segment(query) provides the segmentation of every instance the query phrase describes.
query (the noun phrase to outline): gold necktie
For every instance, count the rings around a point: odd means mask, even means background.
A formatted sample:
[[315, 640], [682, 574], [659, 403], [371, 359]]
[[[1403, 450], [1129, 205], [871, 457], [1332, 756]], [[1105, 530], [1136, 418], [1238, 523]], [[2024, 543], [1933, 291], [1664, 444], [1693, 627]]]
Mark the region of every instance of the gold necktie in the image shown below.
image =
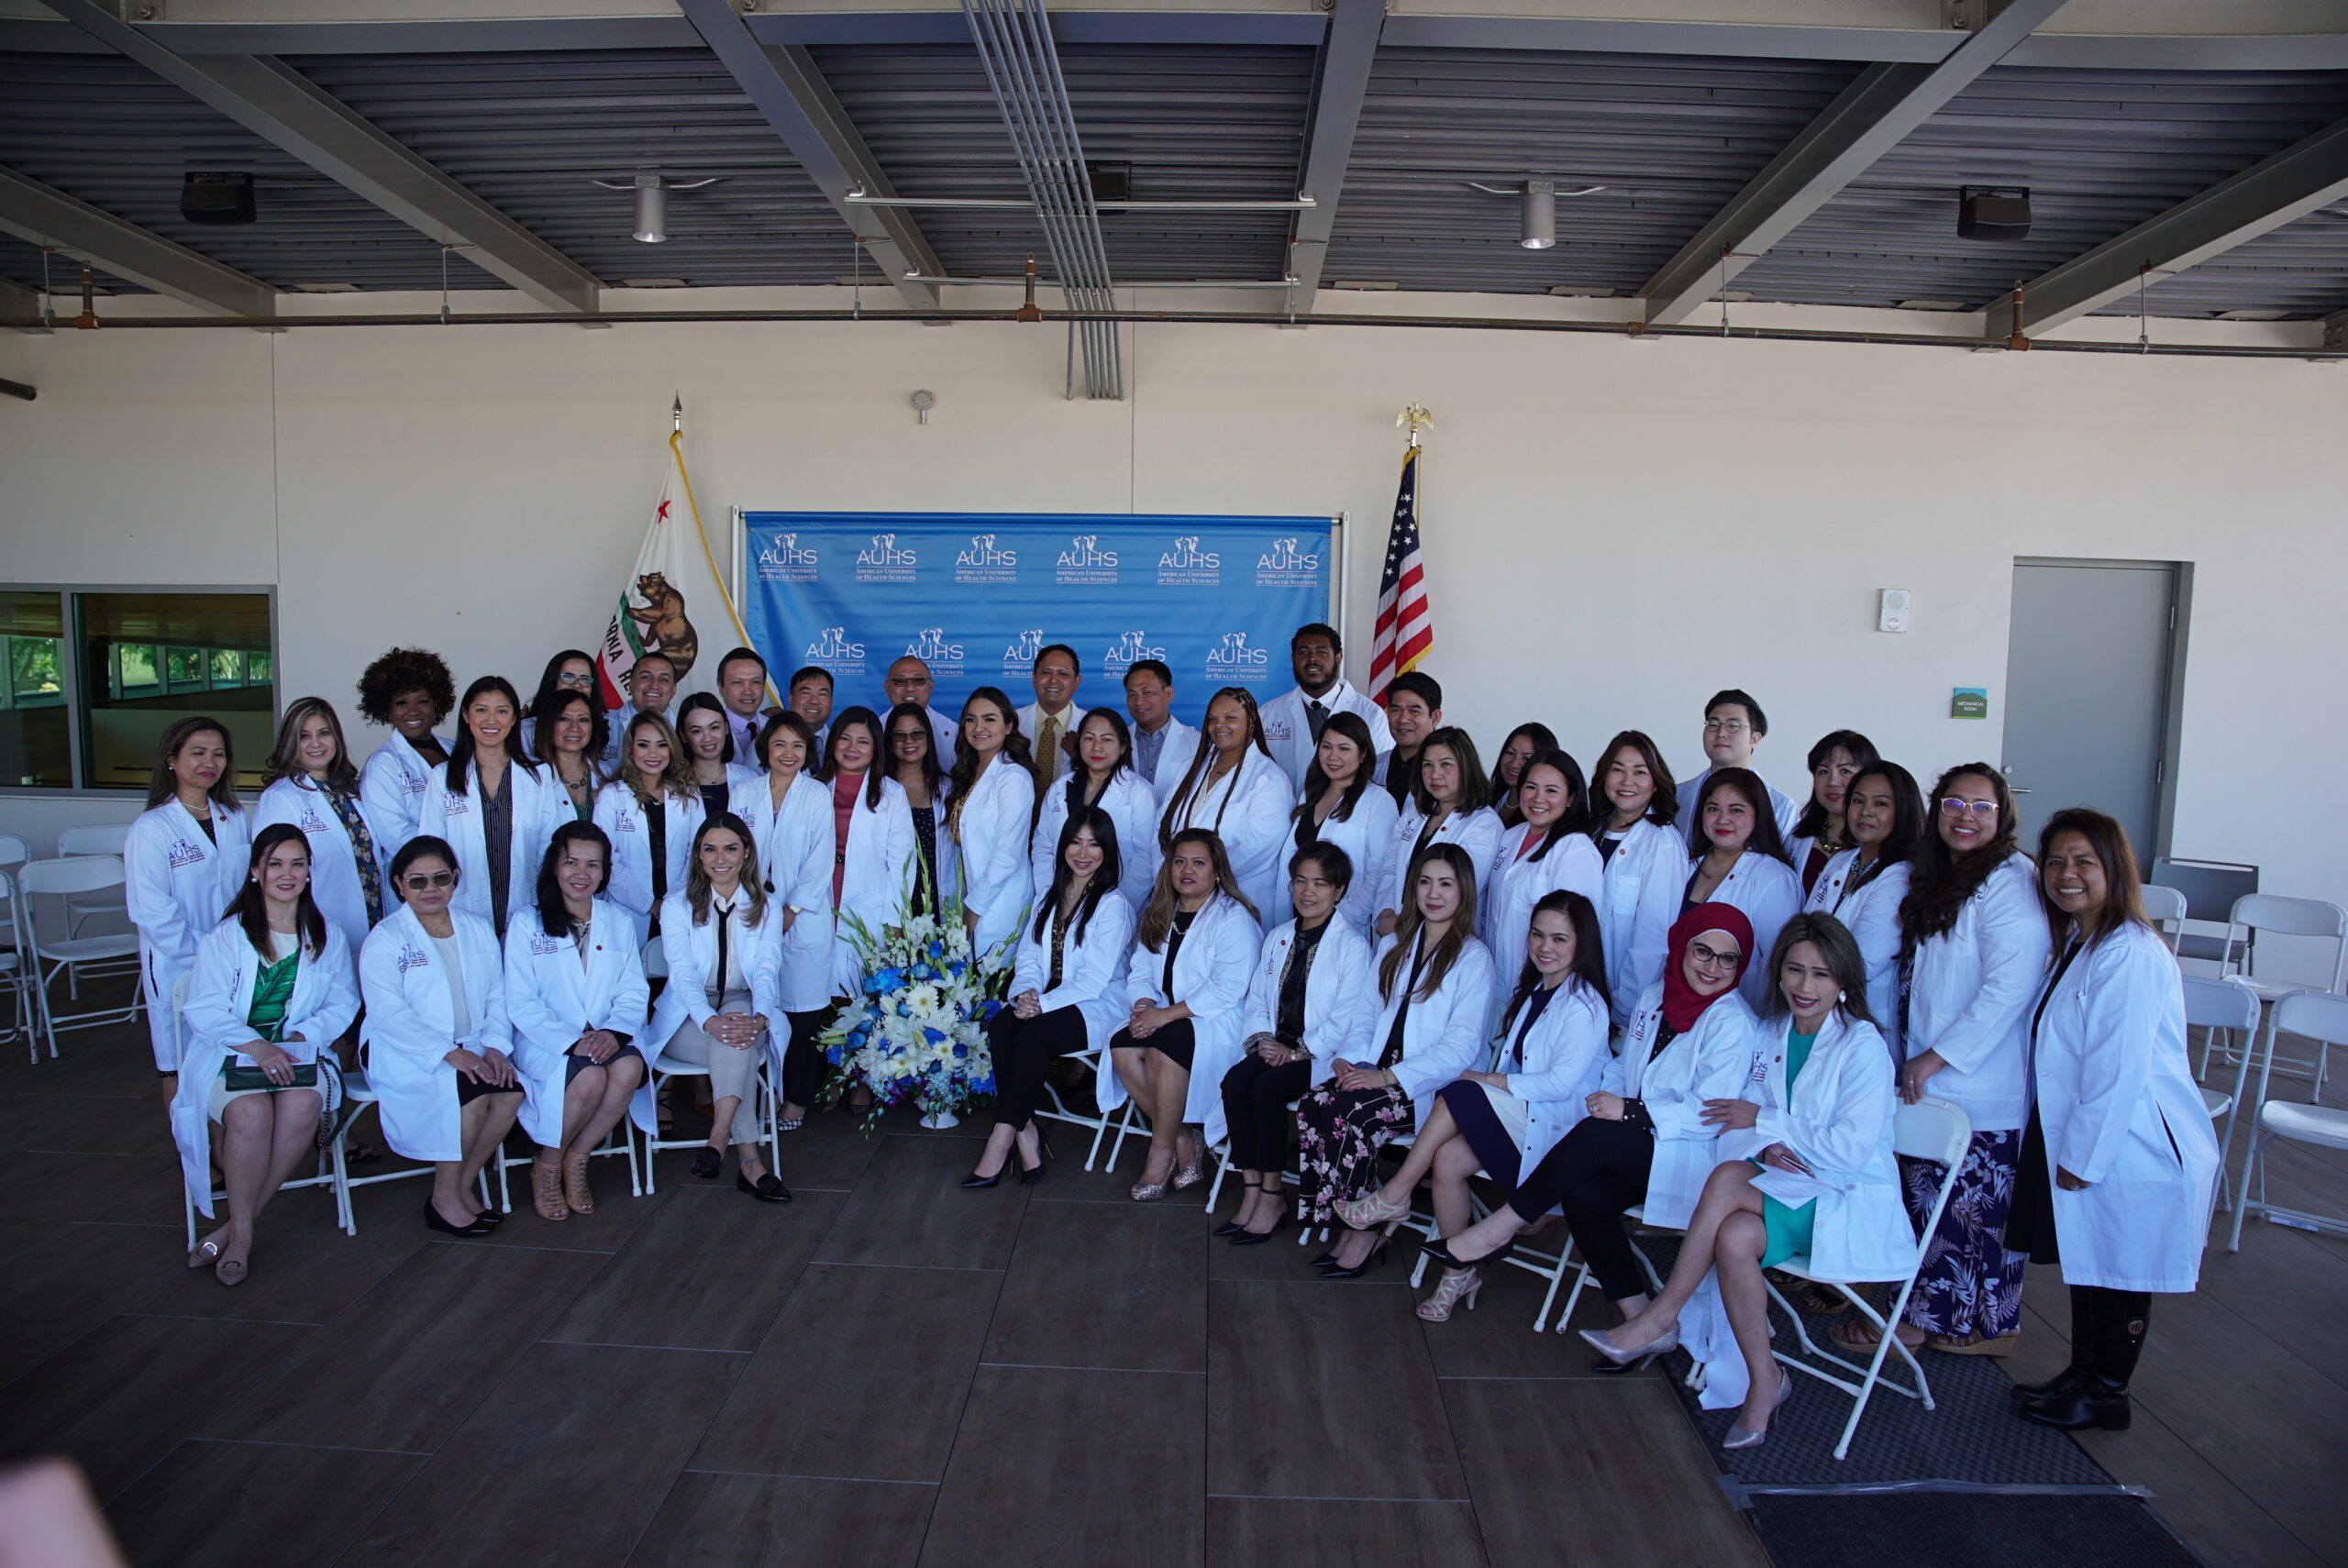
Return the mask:
[[1033, 758], [1033, 767], [1039, 790], [1048, 788], [1057, 774], [1056, 763], [1061, 727], [1056, 718], [1045, 717], [1042, 722], [1036, 751]]

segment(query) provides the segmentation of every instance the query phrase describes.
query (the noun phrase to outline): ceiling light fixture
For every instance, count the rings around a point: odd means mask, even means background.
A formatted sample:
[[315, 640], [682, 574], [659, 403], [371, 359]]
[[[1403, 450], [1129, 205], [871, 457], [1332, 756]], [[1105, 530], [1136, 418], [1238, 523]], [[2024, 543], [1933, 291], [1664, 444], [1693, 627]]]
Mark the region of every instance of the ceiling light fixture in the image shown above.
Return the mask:
[[1556, 243], [1555, 202], [1558, 196], [1576, 197], [1596, 193], [1606, 189], [1602, 184], [1560, 193], [1552, 180], [1529, 178], [1523, 187], [1502, 187], [1470, 182], [1471, 188], [1490, 193], [1522, 197], [1521, 248], [1538, 250], [1553, 248]]
[[683, 182], [665, 179], [661, 174], [638, 172], [626, 181], [597, 180], [592, 182], [604, 189], [632, 190], [637, 193], [634, 238], [644, 243], [662, 243], [669, 237], [666, 229], [667, 193], [671, 190], [694, 190], [717, 182], [716, 177]]

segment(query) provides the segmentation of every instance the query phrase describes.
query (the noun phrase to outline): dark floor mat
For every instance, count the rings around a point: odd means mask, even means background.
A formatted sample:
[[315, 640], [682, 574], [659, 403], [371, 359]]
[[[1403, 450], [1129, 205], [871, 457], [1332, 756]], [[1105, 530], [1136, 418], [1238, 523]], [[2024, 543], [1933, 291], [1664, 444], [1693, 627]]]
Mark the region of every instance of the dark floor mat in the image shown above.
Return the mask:
[[1857, 1496], [1757, 1495], [1750, 1498], [1755, 1527], [1774, 1562], [1812, 1568], [1978, 1568], [1990, 1563], [2028, 1563], [2036, 1568], [2201, 1568], [2202, 1560], [2171, 1533], [2143, 1499], [2129, 1496], [2039, 1496], [1918, 1491]]

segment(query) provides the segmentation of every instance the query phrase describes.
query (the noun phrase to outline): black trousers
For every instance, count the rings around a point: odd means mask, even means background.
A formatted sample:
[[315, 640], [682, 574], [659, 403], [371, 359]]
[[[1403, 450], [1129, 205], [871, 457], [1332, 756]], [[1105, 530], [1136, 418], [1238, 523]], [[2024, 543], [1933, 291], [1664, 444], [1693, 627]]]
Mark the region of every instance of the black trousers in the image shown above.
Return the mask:
[[785, 1102], [803, 1108], [813, 1106], [819, 1078], [817, 1037], [826, 1029], [836, 1013], [836, 1007], [830, 1006], [805, 1012], [788, 1012], [789, 1033], [783, 1055], [781, 1095]]
[[1646, 1190], [1656, 1143], [1651, 1132], [1627, 1122], [1589, 1118], [1578, 1123], [1520, 1182], [1508, 1205], [1527, 1222], [1559, 1207], [1569, 1231], [1609, 1300], [1619, 1300], [1645, 1293], [1647, 1282], [1623, 1221], [1623, 1210], [1641, 1200]]
[[1311, 1058], [1270, 1066], [1251, 1051], [1224, 1076], [1220, 1090], [1228, 1126], [1230, 1165], [1241, 1170], [1279, 1173], [1287, 1164], [1290, 1120], [1289, 1106], [1310, 1088], [1314, 1066]]
[[997, 1089], [994, 1124], [1024, 1130], [1032, 1121], [1043, 1097], [1047, 1073], [1052, 1059], [1086, 1048], [1089, 1039], [1083, 1014], [1075, 1007], [1063, 1007], [1024, 1020], [1007, 1006], [986, 1024]]

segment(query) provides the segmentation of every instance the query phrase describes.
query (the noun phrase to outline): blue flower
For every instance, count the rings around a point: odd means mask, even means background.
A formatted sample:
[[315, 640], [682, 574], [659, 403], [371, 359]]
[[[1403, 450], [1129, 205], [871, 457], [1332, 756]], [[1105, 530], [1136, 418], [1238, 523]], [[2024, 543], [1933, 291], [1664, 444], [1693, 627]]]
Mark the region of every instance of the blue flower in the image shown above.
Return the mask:
[[925, 1041], [931, 1045], [935, 1045], [946, 1043], [949, 1037], [935, 1028], [925, 1026], [923, 1032]]

